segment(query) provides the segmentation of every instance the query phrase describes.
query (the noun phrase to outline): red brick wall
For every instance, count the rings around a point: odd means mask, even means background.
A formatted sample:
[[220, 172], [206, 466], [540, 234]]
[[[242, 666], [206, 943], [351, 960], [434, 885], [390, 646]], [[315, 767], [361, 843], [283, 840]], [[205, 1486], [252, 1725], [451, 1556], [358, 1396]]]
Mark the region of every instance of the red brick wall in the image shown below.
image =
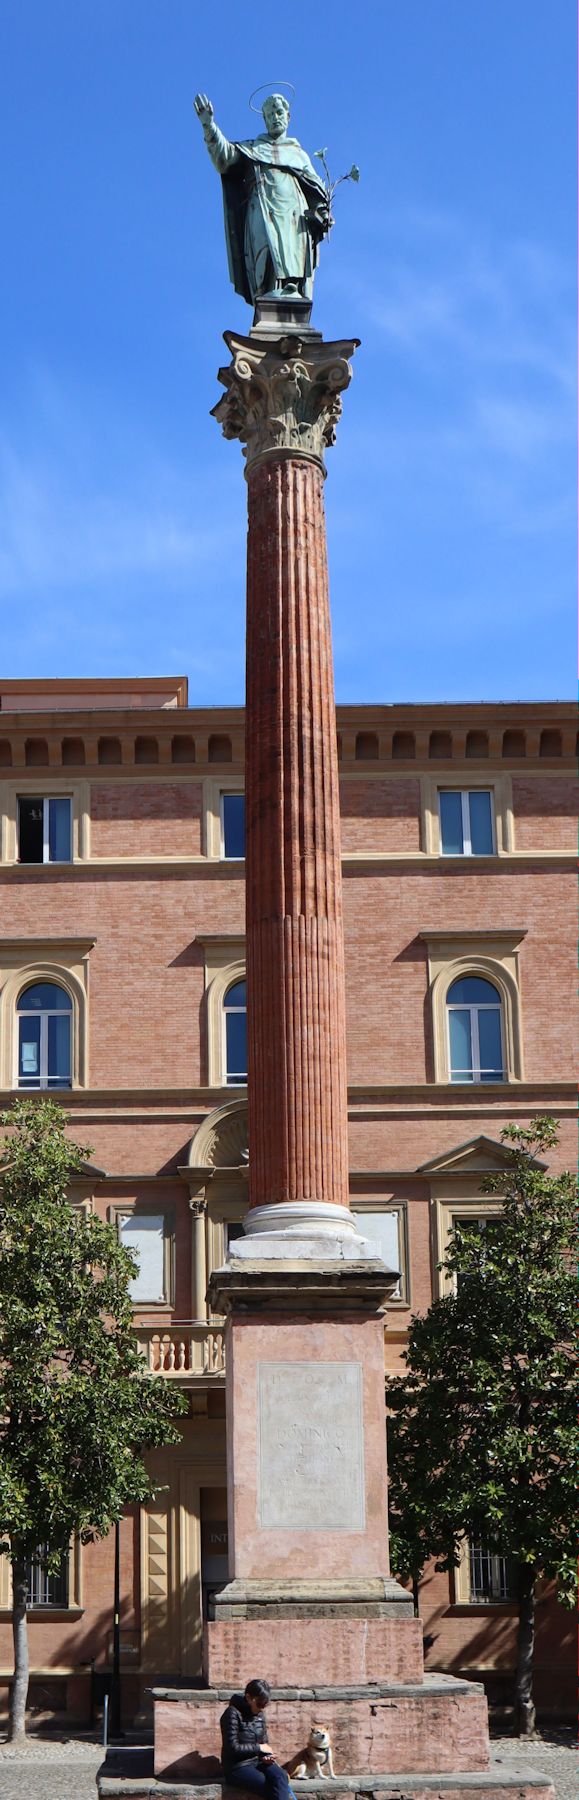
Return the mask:
[[481, 875], [470, 867], [444, 871], [437, 863], [406, 874], [395, 870], [365, 875], [346, 870], [344, 897], [350, 1083], [373, 1084], [433, 1080], [428, 993], [427, 948], [418, 934], [427, 928], [462, 933], [488, 929], [527, 927], [519, 954], [525, 1078], [534, 1081], [571, 1080], [576, 1050], [575, 1014], [572, 1000], [576, 954], [576, 929], [574, 913], [575, 875], [549, 868], [522, 870], [505, 863]]
[[[486, 1135], [498, 1142], [502, 1128], [513, 1118], [515, 1106], [518, 1120], [526, 1124], [539, 1112], [549, 1111], [557, 1118], [560, 1112], [556, 1096], [538, 1099], [531, 1107], [527, 1101], [521, 1110], [514, 1088], [510, 1088], [495, 1102], [479, 1100], [474, 1090], [471, 1099], [463, 1088], [460, 1102], [433, 1102], [431, 1111], [416, 1102], [414, 1108], [401, 1096], [399, 1105], [390, 1098], [376, 1103], [373, 1116], [361, 1106], [358, 1116], [352, 1115], [350, 1125], [350, 1168], [357, 1170], [414, 1169], [430, 1159], [462, 1144], [479, 1135]], [[577, 1129], [572, 1114], [567, 1113], [560, 1122], [560, 1136], [558, 1150], [550, 1155], [549, 1166], [553, 1172], [576, 1166]]]
[[205, 933], [242, 933], [244, 928], [243, 874], [225, 874], [219, 863], [208, 878], [199, 879], [169, 870], [114, 869], [104, 875], [87, 870], [71, 872], [46, 869], [14, 875], [4, 896], [3, 933], [10, 936], [96, 935], [97, 941], [90, 955], [90, 1086], [99, 1088], [154, 1087], [191, 1087], [207, 1080], [204, 1025], [204, 954], [196, 936]]
[[[71, 1135], [92, 1147], [95, 1164], [115, 1174], [160, 1174], [160, 1183], [111, 1184], [97, 1194], [101, 1215], [113, 1199], [171, 1209], [176, 1229], [175, 1317], [187, 1318], [190, 1310], [190, 1217], [187, 1193], [175, 1172], [205, 1111], [205, 1102], [186, 1092], [207, 1081], [203, 948], [198, 939], [208, 934], [242, 935], [244, 927], [244, 871], [214, 863], [184, 872], [170, 867], [11, 871], [3, 887], [2, 930], [5, 937], [97, 936], [90, 958], [90, 1089], [149, 1089], [127, 1104], [120, 1093], [101, 1107], [97, 1096], [73, 1107]], [[538, 1083], [570, 1080], [575, 1064], [575, 880], [573, 874], [539, 863], [527, 869], [501, 858], [491, 869], [426, 863], [371, 871], [347, 869], [344, 890], [350, 1083], [398, 1087], [397, 1095], [371, 1096], [352, 1107], [349, 1166], [355, 1170], [407, 1170], [482, 1133], [496, 1140], [518, 1104], [516, 1088], [494, 1096], [460, 1087], [453, 1096], [405, 1094], [407, 1085], [433, 1081], [426, 946], [417, 935], [424, 929], [472, 930], [525, 927], [519, 958], [525, 1078]], [[201, 783], [184, 779], [95, 782], [92, 792], [92, 848], [97, 856], [185, 856], [201, 849]], [[342, 781], [343, 848], [359, 852], [416, 850], [419, 846], [419, 784], [415, 776], [396, 779], [362, 776]], [[449, 1598], [447, 1578], [428, 1573], [423, 1591], [426, 1628], [433, 1636], [430, 1666], [479, 1669], [512, 1663], [513, 1624], [509, 1615], [456, 1613]], [[113, 1540], [83, 1551], [85, 1611], [81, 1619], [33, 1624], [34, 1666], [78, 1664], [93, 1655], [103, 1662], [112, 1611]], [[530, 776], [513, 776], [517, 850], [562, 850], [575, 845], [575, 783], [568, 777]], [[384, 1200], [406, 1199], [412, 1309], [423, 1310], [432, 1298], [431, 1209], [426, 1184], [411, 1174], [384, 1193]], [[549, 1665], [559, 1682], [570, 1622], [551, 1606], [539, 1616], [541, 1689], [546, 1695]], [[133, 1520], [123, 1524], [123, 1627], [133, 1629], [139, 1581]], [[575, 1121], [565, 1116], [552, 1169], [574, 1166], [576, 1147]], [[395, 1369], [408, 1312], [392, 1309], [388, 1320], [387, 1368]], [[0, 1623], [0, 1664], [11, 1666], [10, 1622]], [[525, 1100], [525, 1120], [536, 1110], [558, 1112], [557, 1099], [538, 1096], [536, 1105]], [[183, 1096], [155, 1095], [154, 1090], [184, 1089]]]
[[340, 803], [342, 823], [342, 850], [362, 853], [381, 852], [404, 852], [420, 850], [420, 784], [415, 778], [392, 780], [381, 778], [343, 777], [340, 782]]
[[121, 782], [103, 784], [93, 783], [91, 789], [91, 851], [94, 856], [192, 855], [201, 853], [202, 786], [199, 782], [175, 781]]
[[552, 851], [575, 850], [577, 845], [579, 802], [579, 784], [572, 778], [525, 777], [513, 776], [512, 786], [515, 827], [515, 847], [518, 851], [539, 849]]

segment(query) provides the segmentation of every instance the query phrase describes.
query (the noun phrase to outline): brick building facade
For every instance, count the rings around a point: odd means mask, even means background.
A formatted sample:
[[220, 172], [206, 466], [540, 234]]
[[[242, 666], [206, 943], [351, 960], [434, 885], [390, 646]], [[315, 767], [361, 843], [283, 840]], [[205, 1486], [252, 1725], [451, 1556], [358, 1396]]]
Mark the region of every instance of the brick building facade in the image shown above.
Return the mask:
[[[181, 1446], [154, 1455], [161, 1488], [153, 1505], [121, 1524], [123, 1705], [131, 1717], [153, 1679], [198, 1676], [206, 1592], [227, 1577], [223, 1340], [219, 1321], [207, 1318], [206, 1285], [246, 1207], [248, 1157], [244, 1051], [243, 711], [188, 708], [185, 680], [91, 682], [5, 682], [0, 693], [0, 742], [2, 927], [0, 939], [0, 1084], [4, 1106], [16, 1090], [54, 1091], [69, 1114], [72, 1135], [92, 1145], [92, 1157], [72, 1197], [110, 1219], [141, 1260], [134, 1296], [136, 1330], [154, 1378], [180, 1383], [190, 1396]], [[386, 1369], [398, 1367], [411, 1311], [427, 1308], [442, 1279], [437, 1267], [455, 1217], [483, 1218], [497, 1204], [480, 1193], [484, 1171], [500, 1167], [502, 1125], [549, 1111], [561, 1124], [556, 1168], [575, 1162], [575, 1024], [576, 708], [570, 704], [344, 707], [338, 709], [347, 986], [351, 1205], [402, 1275], [385, 1329]], [[113, 1538], [71, 1553], [60, 1583], [31, 1570], [30, 1636], [33, 1703], [86, 1717], [92, 1671], [111, 1668]], [[472, 1545], [455, 1579], [427, 1573], [420, 1595], [431, 1667], [483, 1676], [499, 1698], [513, 1665], [515, 1621], [509, 1567]], [[555, 1712], [571, 1705], [571, 1621], [547, 1593], [539, 1602], [536, 1664], [538, 1701]], [[12, 1665], [7, 1565], [0, 1560], [0, 1678], [5, 1686]]]

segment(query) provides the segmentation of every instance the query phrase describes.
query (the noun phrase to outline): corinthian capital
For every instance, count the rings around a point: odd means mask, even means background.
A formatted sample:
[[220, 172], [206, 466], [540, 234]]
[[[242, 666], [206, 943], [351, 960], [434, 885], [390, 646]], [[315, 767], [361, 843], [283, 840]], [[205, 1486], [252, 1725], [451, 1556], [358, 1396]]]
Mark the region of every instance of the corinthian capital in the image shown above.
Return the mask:
[[335, 342], [305, 341], [296, 336], [281, 337], [270, 343], [228, 332], [224, 336], [233, 360], [217, 374], [226, 392], [212, 410], [226, 438], [241, 440], [248, 468], [258, 460], [283, 456], [302, 457], [319, 462], [324, 468], [324, 450], [335, 442], [336, 428], [342, 409], [341, 395], [352, 379], [351, 358], [359, 340], [342, 340]]

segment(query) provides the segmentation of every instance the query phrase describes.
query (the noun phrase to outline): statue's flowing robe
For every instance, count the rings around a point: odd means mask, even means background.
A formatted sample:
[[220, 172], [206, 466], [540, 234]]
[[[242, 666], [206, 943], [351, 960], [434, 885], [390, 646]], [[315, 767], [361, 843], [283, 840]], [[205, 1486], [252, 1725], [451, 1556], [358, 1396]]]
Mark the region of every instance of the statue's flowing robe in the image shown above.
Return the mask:
[[250, 303], [273, 281], [293, 281], [300, 284], [303, 293], [309, 298], [313, 273], [317, 263], [319, 237], [305, 215], [327, 199], [325, 188], [304, 150], [294, 137], [273, 142], [266, 133], [254, 140], [229, 143], [213, 121], [206, 139], [209, 153], [222, 178], [227, 250], [230, 276], [235, 289]]

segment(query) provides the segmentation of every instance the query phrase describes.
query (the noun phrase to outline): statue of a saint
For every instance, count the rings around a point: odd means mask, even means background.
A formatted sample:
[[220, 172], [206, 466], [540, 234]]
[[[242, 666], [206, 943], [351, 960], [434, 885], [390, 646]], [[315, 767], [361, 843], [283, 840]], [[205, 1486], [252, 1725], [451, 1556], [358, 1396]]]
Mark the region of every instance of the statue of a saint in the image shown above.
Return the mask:
[[212, 103], [201, 93], [194, 99], [209, 154], [222, 179], [229, 271], [234, 288], [251, 304], [267, 296], [281, 300], [299, 296], [310, 301], [320, 241], [330, 229], [331, 221], [327, 190], [297, 139], [288, 135], [290, 108], [285, 96], [274, 93], [265, 100], [262, 109], [266, 130], [253, 140], [229, 142], [215, 122]]

